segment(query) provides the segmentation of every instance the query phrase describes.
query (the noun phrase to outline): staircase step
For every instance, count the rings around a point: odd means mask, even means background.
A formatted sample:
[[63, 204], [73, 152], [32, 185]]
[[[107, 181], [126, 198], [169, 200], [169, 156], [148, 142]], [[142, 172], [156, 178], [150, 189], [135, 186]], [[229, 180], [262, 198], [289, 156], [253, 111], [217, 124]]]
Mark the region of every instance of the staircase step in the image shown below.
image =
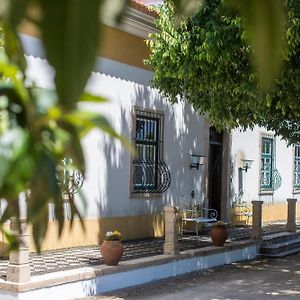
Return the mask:
[[264, 244], [275, 243], [277, 243], [290, 240], [295, 239], [299, 237], [300, 237], [300, 231], [299, 231], [292, 233], [286, 232], [282, 232], [269, 235], [263, 237]]
[[296, 249], [300, 249], [300, 241], [299, 241], [295, 243], [290, 242], [283, 245], [279, 246], [275, 244], [276, 245], [271, 245], [267, 247], [261, 247], [261, 251], [259, 251], [263, 254], [274, 254], [291, 250]]
[[294, 244], [300, 244], [300, 235], [298, 238], [294, 238], [290, 240], [284, 240], [286, 241], [272, 243], [264, 244], [261, 247], [261, 248], [266, 249], [277, 249], [282, 248], [288, 246], [290, 246]]
[[298, 248], [289, 250], [281, 252], [270, 254], [272, 253], [260, 253], [259, 256], [271, 258], [280, 258], [290, 255], [300, 253], [300, 247]]
[[300, 233], [299, 231], [295, 233], [277, 233], [269, 236], [265, 236], [263, 244], [261, 245], [260, 254], [261, 256], [268, 257], [283, 257], [292, 254], [300, 252]]

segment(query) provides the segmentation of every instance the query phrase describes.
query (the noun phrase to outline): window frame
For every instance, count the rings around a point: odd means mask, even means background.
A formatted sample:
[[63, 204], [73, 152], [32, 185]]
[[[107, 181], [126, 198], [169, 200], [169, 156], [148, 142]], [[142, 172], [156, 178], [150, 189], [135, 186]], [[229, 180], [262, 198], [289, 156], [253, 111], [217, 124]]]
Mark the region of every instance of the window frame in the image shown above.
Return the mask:
[[[147, 160], [151, 161], [150, 156], [154, 156], [152, 161], [154, 165], [150, 168], [154, 168], [154, 173], [153, 183], [147, 183], [147, 179], [145, 185], [145, 189], [156, 189], [158, 185], [158, 180], [157, 167], [158, 161], [160, 157], [159, 140], [160, 124], [160, 119], [157, 117], [151, 117], [142, 115], [137, 113], [136, 116], [136, 125], [138, 120], [139, 119], [145, 122], [145, 126], [149, 129], [147, 124], [154, 124], [153, 129], [151, 125], [150, 126], [150, 130], [154, 129], [154, 136], [151, 141], [151, 137], [147, 142], [147, 137], [143, 139], [135, 138], [135, 147], [138, 157], [140, 152], [138, 149], [141, 148], [142, 156], [142, 160], [146, 162], [144, 163], [150, 165]], [[133, 190], [135, 190], [135, 187], [140, 185], [133, 181]], [[152, 135], [152, 132], [148, 133]], [[142, 186], [139, 188], [143, 188]], [[150, 150], [153, 149], [153, 151]]]
[[[293, 164], [293, 193], [300, 193], [300, 144], [295, 144], [294, 146], [293, 157], [294, 155]], [[299, 184], [298, 185], [296, 184], [297, 178], [298, 177]], [[298, 163], [298, 168], [297, 165], [297, 161]], [[297, 154], [298, 151], [298, 156]]]
[[[272, 194], [274, 193], [274, 189], [273, 174], [276, 167], [275, 164], [275, 160], [276, 150], [275, 152], [276, 141], [274, 135], [266, 134], [261, 134], [260, 139], [260, 156], [259, 154], [260, 160], [260, 164], [259, 183], [259, 187], [260, 195]], [[271, 168], [268, 172], [271, 174], [268, 179], [270, 181], [270, 185], [268, 186], [263, 186], [262, 184], [263, 172], [264, 161], [263, 163], [264, 158], [265, 160], [270, 159], [271, 159]], [[268, 152], [263, 152], [264, 150], [264, 140], [268, 140], [271, 141], [269, 145], [271, 145], [271, 154], [266, 153]]]
[[[164, 151], [164, 125], [165, 127], [164, 120], [164, 112], [159, 110], [155, 110], [146, 108], [143, 108], [139, 106], [133, 106], [132, 112], [132, 116], [131, 121], [132, 119], [131, 134], [131, 142], [134, 149], [138, 148], [137, 147], [136, 138], [136, 130], [137, 118], [146, 119], [158, 121], [157, 125], [156, 140], [157, 138], [156, 147], [157, 147], [156, 152], [156, 161], [159, 162], [160, 160], [163, 161]], [[163, 193], [135, 192], [134, 185], [135, 185], [133, 179], [135, 167], [134, 162], [135, 158], [131, 156], [130, 172], [129, 183], [129, 198], [160, 198]], [[140, 140], [137, 144], [143, 144]], [[151, 115], [156, 116], [151, 118]], [[151, 146], [151, 143], [147, 144]]]

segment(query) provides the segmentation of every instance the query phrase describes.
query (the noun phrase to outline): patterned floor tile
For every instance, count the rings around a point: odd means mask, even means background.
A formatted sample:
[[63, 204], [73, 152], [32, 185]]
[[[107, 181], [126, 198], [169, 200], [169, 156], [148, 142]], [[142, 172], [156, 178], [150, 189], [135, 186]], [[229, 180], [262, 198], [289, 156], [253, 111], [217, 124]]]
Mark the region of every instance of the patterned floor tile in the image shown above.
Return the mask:
[[[93, 246], [82, 247], [54, 250], [30, 255], [30, 262], [32, 274], [35, 275], [80, 267], [103, 264], [98, 244]], [[128, 260], [162, 254], [164, 239], [146, 239], [148, 240], [128, 241], [123, 242], [124, 246], [124, 251], [123, 260]], [[209, 229], [206, 229], [200, 237], [189, 235], [185, 235], [179, 240], [180, 250], [194, 249], [204, 247], [211, 245], [211, 240], [209, 234]], [[229, 241], [245, 240], [250, 238], [250, 228], [244, 227], [228, 227]], [[277, 224], [271, 224], [263, 228], [263, 234], [267, 235], [279, 232], [285, 231], [285, 223], [279, 223]], [[7, 270], [8, 262], [7, 258], [0, 260], [0, 278], [5, 279]]]

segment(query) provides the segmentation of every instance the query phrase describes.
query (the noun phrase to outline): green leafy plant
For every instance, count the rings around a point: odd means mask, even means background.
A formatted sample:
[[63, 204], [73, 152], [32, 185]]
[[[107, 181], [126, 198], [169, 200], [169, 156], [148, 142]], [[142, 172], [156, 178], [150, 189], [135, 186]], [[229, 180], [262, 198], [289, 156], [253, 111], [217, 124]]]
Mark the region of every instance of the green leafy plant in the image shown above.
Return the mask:
[[[17, 217], [17, 223], [20, 217], [19, 196], [22, 192], [25, 196], [27, 204], [27, 221], [32, 224], [32, 228], [35, 245], [39, 251], [41, 243], [47, 231], [48, 219], [48, 203], [53, 203], [60, 236], [64, 223], [62, 188], [57, 178], [61, 161], [66, 157], [72, 160], [73, 166], [84, 174], [85, 170], [85, 164], [80, 141], [90, 130], [97, 128], [116, 138], [127, 143], [112, 127], [106, 118], [98, 113], [77, 109], [77, 103], [85, 101], [103, 103], [104, 99], [84, 92], [84, 88], [89, 77], [94, 64], [100, 35], [99, 24], [99, 12], [103, 3], [99, 0], [90, 0], [88, 6], [84, 0], [77, 1], [67, 0], [51, 1], [41, 0], [6, 1], [1, 13], [3, 49], [0, 54], [0, 72], [3, 79], [0, 88], [0, 107], [1, 111], [0, 124], [0, 198], [6, 199], [7, 206], [0, 220], [1, 225], [13, 217]], [[18, 26], [25, 20], [40, 31], [47, 59], [55, 70], [55, 91], [47, 91], [25, 85], [26, 77], [26, 61], [17, 30]], [[71, 209], [71, 226], [76, 215], [84, 226], [83, 220], [72, 195], [67, 195]], [[119, 1], [119, 10], [115, 8], [119, 15], [123, 10], [125, 1]], [[81, 207], [85, 208], [87, 204], [81, 192]], [[17, 244], [10, 242], [11, 246]]]
[[[172, 1], [165, 1], [163, 6], [157, 9], [159, 16], [157, 23], [160, 32], [152, 35], [148, 43], [151, 50], [151, 57], [146, 61], [156, 72], [152, 83], [172, 102], [187, 100], [199, 112], [206, 115], [212, 124], [219, 129], [230, 129], [240, 127], [241, 129], [252, 128], [256, 125], [263, 126], [281, 136], [291, 143], [300, 142], [300, 108], [297, 97], [300, 90], [299, 72], [300, 26], [300, 9], [297, 1], [232, 1], [212, 0], [205, 3], [194, 16], [186, 18], [178, 24], [174, 20], [176, 16], [176, 11]], [[233, 11], [232, 6], [239, 9]]]
[[[18, 196], [22, 193], [27, 197], [27, 221], [32, 224], [34, 240], [38, 251], [47, 230], [48, 219], [47, 214], [48, 203], [53, 202], [60, 235], [64, 225], [62, 191], [57, 179], [57, 167], [65, 157], [71, 158], [73, 165], [84, 173], [86, 167], [79, 140], [94, 128], [99, 128], [108, 134], [125, 142], [113, 129], [105, 117], [92, 112], [77, 110], [77, 101], [97, 101], [101, 104], [105, 99], [84, 93], [84, 89], [95, 61], [98, 44], [101, 40], [101, 27], [98, 23], [108, 16], [114, 20], [120, 20], [126, 6], [127, 0], [112, 1], [108, 0], [67, 0], [11, 0], [1, 1], [0, 12], [0, 19], [2, 26], [0, 33], [0, 46], [4, 47], [0, 54], [0, 71], [2, 82], [0, 89], [0, 197], [7, 200], [7, 206], [0, 220], [0, 230], [4, 230], [2, 225], [13, 216], [18, 222], [20, 215]], [[178, 20], [172, 24], [167, 14], [161, 14], [160, 26], [170, 28], [167, 32], [162, 31], [161, 40], [157, 37], [153, 40], [158, 54], [150, 59], [151, 65], [158, 69], [158, 61], [166, 65], [166, 69], [156, 74], [155, 83], [171, 98], [175, 99], [181, 90], [187, 96], [194, 93], [191, 87], [200, 90], [201, 86], [195, 79], [202, 76], [203, 72], [196, 71], [196, 76], [184, 76], [196, 69], [197, 64], [207, 61], [207, 70], [212, 71], [210, 62], [219, 55], [218, 50], [212, 55], [208, 53], [199, 55], [189, 49], [209, 49], [218, 44], [209, 30], [216, 25], [212, 22], [202, 24], [203, 30], [195, 34], [202, 36], [207, 30], [207, 40], [204, 44], [197, 40], [193, 43], [189, 43], [189, 30], [180, 32], [177, 26]], [[256, 77], [251, 75], [241, 90], [225, 82], [226, 91], [231, 90], [234, 95], [239, 95], [234, 103], [229, 102], [232, 94], [225, 94], [223, 106], [215, 92], [223, 82], [215, 81], [211, 90], [204, 87], [199, 95], [195, 94], [189, 99], [199, 111], [206, 111], [207, 107], [201, 102], [197, 104], [196, 97], [202, 96], [213, 100], [215, 111], [209, 111], [209, 115], [216, 124], [225, 124], [233, 126], [240, 124], [249, 125], [254, 124], [252, 106], [257, 106], [256, 97], [251, 88]], [[23, 49], [17, 31], [25, 20], [40, 33], [45, 52], [46, 58], [55, 70], [55, 90], [51, 93], [26, 85], [26, 62]], [[282, 121], [282, 131], [286, 131], [289, 126], [298, 126], [298, 115], [294, 113], [295, 97], [288, 93], [287, 104], [271, 97], [268, 106], [279, 116], [278, 121], [289, 115], [292, 121], [287, 124]], [[293, 41], [299, 39], [298, 11], [289, 11], [289, 23], [294, 25], [287, 33], [297, 55], [298, 47]], [[192, 15], [199, 1], [174, 0], [177, 9], [176, 14]], [[239, 32], [239, 19], [224, 18], [224, 34], [230, 33], [230, 26], [236, 36]], [[264, 15], [277, 16], [276, 11], [270, 10], [276, 1], [268, 1], [269, 6], [262, 7], [260, 19], [264, 20]], [[71, 208], [71, 224], [76, 215], [81, 218], [80, 213], [72, 197], [69, 197]], [[260, 0], [250, 0], [245, 2], [239, 11], [250, 19], [254, 14], [248, 14], [243, 8], [246, 2], [260, 8]], [[246, 23], [254, 30], [253, 36], [269, 26], [257, 26], [255, 19]], [[248, 67], [243, 55], [248, 57], [249, 49], [245, 46], [242, 51], [237, 53], [240, 63]], [[268, 55], [272, 58], [277, 49], [272, 42], [264, 57]], [[14, 247], [18, 243], [9, 232], [5, 232], [10, 245]], [[227, 62], [232, 58], [224, 43], [225, 50], [221, 47], [223, 57]], [[224, 111], [224, 105], [229, 108], [226, 116], [218, 119], [218, 111]], [[262, 71], [272, 67], [268, 58]], [[283, 74], [287, 84], [293, 85], [290, 77]], [[235, 65], [224, 68], [225, 74], [231, 77], [229, 69]], [[274, 32], [270, 30], [266, 37], [275, 37]], [[220, 68], [216, 68], [216, 75], [223, 71], [221, 63]], [[185, 58], [188, 53], [191, 64], [187, 64]], [[173, 54], [168, 53], [168, 44], [172, 48]], [[202, 13], [210, 13], [206, 5]], [[236, 121], [236, 112], [243, 112]], [[233, 37], [229, 34], [229, 40], [235, 45]], [[299, 63], [295, 56], [291, 64]], [[183, 22], [185, 28], [189, 29], [188, 22]], [[161, 11], [173, 8], [164, 6]], [[176, 42], [183, 32], [183, 38]], [[246, 91], [244, 98], [240, 91]], [[239, 102], [245, 100], [245, 107]], [[213, 5], [216, 1], [206, 1]], [[85, 207], [84, 197], [80, 197]], [[182, 66], [175, 65], [177, 60]], [[207, 80], [207, 86], [213, 81]], [[258, 66], [263, 59], [258, 59]], [[258, 43], [253, 37], [254, 45]], [[256, 57], [260, 57], [259, 50]], [[179, 57], [173, 53], [180, 53]], [[279, 28], [273, 24], [273, 28]]]
[[226, 228], [226, 223], [222, 221], [218, 221], [212, 225], [214, 226], [212, 227], [219, 228]]
[[106, 233], [104, 240], [107, 241], [117, 241], [121, 240], [121, 233], [119, 231], [115, 230], [116, 231], [110, 231]]

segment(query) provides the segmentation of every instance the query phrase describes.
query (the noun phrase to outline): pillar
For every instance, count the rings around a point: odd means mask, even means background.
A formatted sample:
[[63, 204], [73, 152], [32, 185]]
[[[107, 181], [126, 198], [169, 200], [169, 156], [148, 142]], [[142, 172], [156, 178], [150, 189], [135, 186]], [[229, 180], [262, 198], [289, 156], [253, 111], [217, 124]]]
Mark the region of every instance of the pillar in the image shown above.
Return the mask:
[[296, 205], [297, 199], [289, 198], [287, 200], [288, 205], [287, 208], [287, 223], [286, 228], [288, 232], [296, 232], [297, 227], [296, 224]]
[[15, 282], [18, 283], [30, 281], [31, 275], [30, 271], [29, 256], [29, 250], [28, 246], [29, 238], [27, 224], [26, 219], [20, 219], [20, 232], [15, 218], [12, 218], [11, 221], [10, 226], [12, 233], [16, 235], [19, 239], [20, 244], [18, 251], [10, 251], [9, 256], [9, 262], [7, 272], [7, 281]]
[[169, 255], [175, 255], [179, 254], [178, 233], [178, 231], [176, 219], [176, 208], [174, 207], [164, 207], [165, 221], [165, 237], [164, 250], [164, 254]]
[[258, 240], [262, 239], [262, 207], [263, 201], [252, 201], [252, 223], [251, 238], [254, 240]]

